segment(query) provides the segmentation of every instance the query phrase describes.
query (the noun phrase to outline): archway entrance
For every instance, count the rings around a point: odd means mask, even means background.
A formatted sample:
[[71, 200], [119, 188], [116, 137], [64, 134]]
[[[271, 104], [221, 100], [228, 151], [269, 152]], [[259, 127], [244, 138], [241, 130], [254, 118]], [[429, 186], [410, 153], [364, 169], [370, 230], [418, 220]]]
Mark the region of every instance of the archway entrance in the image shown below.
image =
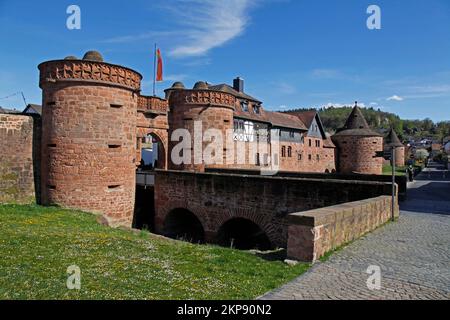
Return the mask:
[[145, 135], [141, 139], [140, 143], [141, 149], [141, 159], [139, 167], [142, 170], [150, 171], [156, 168], [161, 169], [165, 169], [165, 150], [164, 145], [160, 138], [156, 134], [150, 133]]
[[167, 216], [164, 222], [164, 227], [163, 232], [165, 236], [175, 239], [186, 241], [193, 243], [204, 243], [205, 239], [204, 230], [202, 225], [200, 221], [193, 213], [186, 209], [181, 209], [173, 209]]
[[256, 224], [248, 219], [240, 218], [233, 218], [222, 225], [219, 230], [217, 236], [217, 243], [222, 246], [231, 247], [243, 250], [257, 249], [262, 250], [267, 250], [272, 249], [271, 243], [265, 232]]

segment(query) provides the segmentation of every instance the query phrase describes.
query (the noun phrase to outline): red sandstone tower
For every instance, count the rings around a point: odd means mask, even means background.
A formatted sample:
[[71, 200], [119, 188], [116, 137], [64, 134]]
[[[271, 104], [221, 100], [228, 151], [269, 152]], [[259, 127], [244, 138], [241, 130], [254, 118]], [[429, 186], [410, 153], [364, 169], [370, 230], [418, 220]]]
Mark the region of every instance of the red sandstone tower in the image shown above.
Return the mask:
[[391, 151], [393, 146], [394, 148], [395, 146], [395, 165], [398, 166], [404, 166], [405, 164], [405, 147], [400, 141], [396, 133], [393, 128], [392, 128], [387, 136], [386, 135], [384, 149], [387, 151]]
[[43, 90], [42, 172], [42, 203], [102, 213], [111, 225], [131, 225], [134, 210], [135, 188], [136, 126], [138, 97], [142, 76], [138, 73], [122, 66], [105, 63], [99, 53], [91, 51], [85, 54], [82, 60], [72, 57], [61, 60], [48, 61], [39, 65], [40, 75], [40, 86]]
[[371, 130], [359, 107], [355, 105], [344, 127], [333, 136], [332, 140], [338, 148], [338, 167], [340, 173], [348, 174], [352, 173], [369, 174], [382, 174], [382, 168], [383, 158], [376, 156], [376, 152], [383, 151], [383, 137], [379, 134]]
[[[182, 150], [191, 154], [191, 164], [174, 164], [172, 161], [170, 167], [173, 169], [203, 171], [205, 164], [201, 161], [194, 161], [201, 160], [203, 151], [208, 142], [202, 142], [201, 137], [194, 137], [194, 123], [201, 124], [201, 131], [202, 135], [207, 129], [219, 129], [225, 138], [226, 130], [233, 128], [233, 114], [236, 102], [236, 98], [232, 94], [210, 88], [206, 82], [197, 82], [192, 89], [186, 89], [181, 82], [175, 82], [172, 87], [166, 90], [166, 97], [169, 102], [169, 138], [175, 129], [183, 128], [189, 130], [191, 137], [191, 147]], [[174, 146], [180, 142], [175, 141], [171, 141], [169, 145], [169, 156]], [[222, 153], [225, 157], [226, 150]]]

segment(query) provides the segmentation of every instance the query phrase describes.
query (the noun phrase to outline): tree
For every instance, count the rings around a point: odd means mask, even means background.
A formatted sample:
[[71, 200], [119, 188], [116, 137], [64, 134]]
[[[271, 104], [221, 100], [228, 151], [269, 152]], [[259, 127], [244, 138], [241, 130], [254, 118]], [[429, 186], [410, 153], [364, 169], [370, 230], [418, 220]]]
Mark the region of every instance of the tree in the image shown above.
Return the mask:
[[428, 158], [429, 156], [429, 152], [425, 149], [417, 149], [414, 156], [415, 156], [415, 159], [420, 160], [424, 160]]

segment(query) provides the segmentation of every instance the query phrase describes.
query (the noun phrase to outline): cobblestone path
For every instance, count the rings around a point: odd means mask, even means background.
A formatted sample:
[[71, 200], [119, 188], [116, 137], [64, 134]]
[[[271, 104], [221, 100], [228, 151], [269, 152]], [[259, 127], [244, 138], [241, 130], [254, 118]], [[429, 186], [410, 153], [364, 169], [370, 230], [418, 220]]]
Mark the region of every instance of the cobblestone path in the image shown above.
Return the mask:
[[[398, 222], [389, 224], [357, 240], [332, 256], [328, 261], [316, 263], [308, 272], [282, 287], [264, 295], [259, 299], [426, 299], [450, 299], [450, 173], [434, 165], [419, 176], [417, 181], [409, 185], [408, 199], [401, 207], [401, 214]], [[381, 289], [371, 291], [367, 286], [367, 280], [370, 275], [366, 271], [371, 264], [381, 268]]]

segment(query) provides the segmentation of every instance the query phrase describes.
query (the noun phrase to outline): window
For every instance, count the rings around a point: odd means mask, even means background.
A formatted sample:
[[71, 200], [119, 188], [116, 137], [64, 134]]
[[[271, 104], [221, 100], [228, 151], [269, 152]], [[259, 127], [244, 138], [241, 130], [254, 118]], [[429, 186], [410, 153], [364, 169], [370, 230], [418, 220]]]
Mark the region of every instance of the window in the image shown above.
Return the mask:
[[237, 131], [239, 128], [239, 120], [235, 119], [234, 120], [234, 131]]
[[256, 153], [256, 159], [255, 160], [256, 166], [260, 166], [260, 154], [258, 153]]
[[295, 136], [295, 132], [294, 131], [290, 131], [289, 134], [290, 138], [294, 138]]
[[309, 139], [309, 147], [313, 146], [312, 145], [312, 141], [313, 140]]
[[286, 157], [286, 147], [284, 146], [283, 145], [281, 151], [282, 157]]
[[242, 111], [247, 112], [248, 112], [248, 102], [242, 101], [241, 104]]
[[316, 140], [315, 143], [316, 147], [320, 147], [320, 140]]
[[312, 155], [310, 153], [308, 156], [308, 160], [312, 161], [310, 160], [312, 160]]
[[292, 157], [292, 147], [289, 146], [287, 149], [288, 157]]
[[264, 164], [264, 166], [268, 166], [269, 164], [269, 156], [268, 154], [264, 154], [263, 158]]
[[301, 161], [302, 159], [302, 155], [300, 152], [298, 155], [298, 161]]
[[316, 157], [318, 162], [319, 160], [320, 162], [320, 155], [317, 155]]
[[254, 104], [253, 107], [254, 113], [256, 114], [260, 114], [260, 105]]

